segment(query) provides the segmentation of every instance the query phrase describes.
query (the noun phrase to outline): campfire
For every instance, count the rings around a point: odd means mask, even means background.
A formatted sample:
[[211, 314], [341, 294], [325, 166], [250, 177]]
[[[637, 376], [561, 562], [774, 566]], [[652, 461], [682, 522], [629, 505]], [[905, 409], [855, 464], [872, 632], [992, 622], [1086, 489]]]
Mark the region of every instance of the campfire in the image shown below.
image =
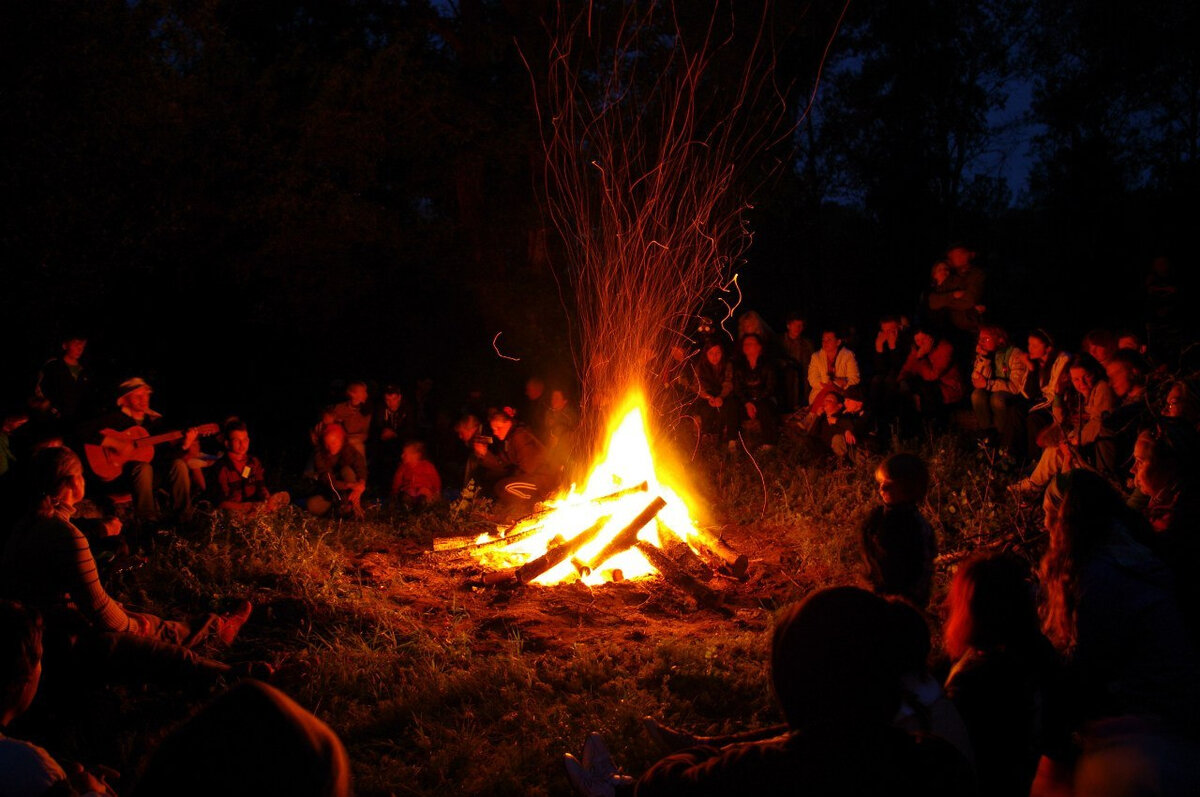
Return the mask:
[[745, 573], [746, 560], [698, 525], [684, 497], [655, 462], [645, 424], [642, 397], [635, 395], [615, 417], [604, 449], [581, 490], [576, 487], [513, 524], [473, 539], [452, 538], [435, 541], [435, 556], [474, 558], [488, 571], [484, 583], [522, 582], [546, 585], [580, 581], [589, 585], [638, 579], [660, 574], [702, 599], [712, 597], [700, 581], [712, 578], [714, 566], [740, 578]]

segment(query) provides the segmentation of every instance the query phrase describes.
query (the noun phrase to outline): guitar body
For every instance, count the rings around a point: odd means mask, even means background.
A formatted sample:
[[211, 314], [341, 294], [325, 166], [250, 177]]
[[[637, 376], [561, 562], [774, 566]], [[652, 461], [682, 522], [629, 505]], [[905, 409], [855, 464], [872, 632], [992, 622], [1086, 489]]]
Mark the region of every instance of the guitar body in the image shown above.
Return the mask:
[[[109, 429], [103, 430], [101, 444], [84, 444], [84, 457], [95, 476], [103, 481], [112, 481], [121, 475], [125, 465], [131, 462], [149, 463], [153, 460], [156, 444], [181, 439], [184, 435], [180, 432], [172, 432], [151, 437], [144, 427], [134, 426], [120, 432]], [[214, 423], [194, 428], [198, 435], [205, 436], [218, 433], [219, 429]]]

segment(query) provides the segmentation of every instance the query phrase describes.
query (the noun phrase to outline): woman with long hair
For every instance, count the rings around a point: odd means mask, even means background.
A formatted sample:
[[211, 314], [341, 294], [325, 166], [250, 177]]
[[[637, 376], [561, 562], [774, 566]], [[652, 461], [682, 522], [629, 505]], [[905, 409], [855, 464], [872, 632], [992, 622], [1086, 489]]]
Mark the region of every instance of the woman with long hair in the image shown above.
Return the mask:
[[1067, 777], [1072, 759], [1079, 758], [1074, 777], [1079, 793], [1093, 793], [1079, 783], [1104, 784], [1119, 774], [1129, 786], [1157, 783], [1156, 792], [1127, 791], [1102, 793], [1192, 794], [1199, 775], [1200, 748], [1193, 741], [1200, 726], [1200, 662], [1176, 599], [1169, 570], [1138, 538], [1139, 515], [1125, 506], [1116, 490], [1099, 474], [1078, 469], [1055, 478], [1045, 492], [1044, 509], [1050, 545], [1039, 566], [1044, 596], [1041, 616], [1044, 631], [1064, 658], [1063, 688], [1058, 696], [1058, 721], [1039, 774], [1033, 793], [1046, 793], [1045, 783]]

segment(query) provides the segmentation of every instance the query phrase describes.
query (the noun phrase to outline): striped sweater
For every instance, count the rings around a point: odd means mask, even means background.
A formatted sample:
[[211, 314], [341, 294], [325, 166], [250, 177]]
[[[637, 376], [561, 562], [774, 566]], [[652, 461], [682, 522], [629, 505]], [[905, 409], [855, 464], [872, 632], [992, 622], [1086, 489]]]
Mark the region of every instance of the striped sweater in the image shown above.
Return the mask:
[[51, 623], [56, 618], [72, 620], [99, 631], [122, 632], [136, 631], [136, 626], [119, 602], [110, 597], [100, 582], [96, 564], [85, 536], [62, 512], [50, 515], [34, 512], [27, 516], [14, 528], [0, 559], [0, 590], [9, 597], [20, 600], [41, 610]]

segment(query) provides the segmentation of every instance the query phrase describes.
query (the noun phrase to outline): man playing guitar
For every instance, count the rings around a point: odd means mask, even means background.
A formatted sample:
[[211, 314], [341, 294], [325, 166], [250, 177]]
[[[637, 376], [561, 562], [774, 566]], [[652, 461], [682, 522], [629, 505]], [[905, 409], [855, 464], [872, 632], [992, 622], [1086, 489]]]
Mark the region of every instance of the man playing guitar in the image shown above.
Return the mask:
[[[134, 377], [120, 384], [116, 409], [90, 424], [91, 433], [86, 436], [86, 456], [94, 474], [105, 481], [118, 476], [127, 482], [133, 498], [135, 516], [142, 522], [155, 523], [164, 519], [168, 522], [187, 520], [191, 506], [191, 487], [189, 469], [183, 456], [195, 442], [200, 429], [190, 429], [177, 435], [163, 435], [168, 438], [179, 437], [179, 445], [166, 446], [155, 454], [153, 447], [138, 444], [138, 440], [162, 432], [161, 415], [150, 408], [151, 387], [143, 378]], [[155, 483], [165, 486], [170, 497], [167, 518], [161, 517], [155, 498]]]

